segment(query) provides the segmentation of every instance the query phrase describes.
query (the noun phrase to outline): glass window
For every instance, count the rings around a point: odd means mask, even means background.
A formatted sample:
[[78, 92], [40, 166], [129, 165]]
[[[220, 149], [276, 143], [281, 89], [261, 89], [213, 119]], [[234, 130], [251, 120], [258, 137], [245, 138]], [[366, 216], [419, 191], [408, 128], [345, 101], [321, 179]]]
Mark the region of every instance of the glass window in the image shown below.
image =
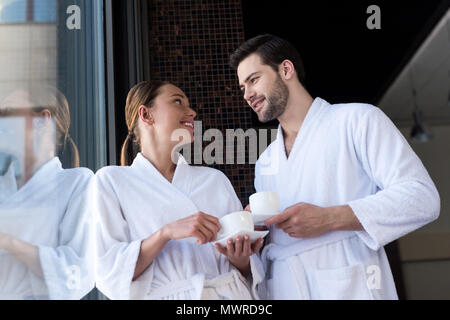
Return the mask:
[[[79, 299], [89, 294], [88, 298], [96, 298], [93, 283], [91, 260], [82, 257], [90, 257], [90, 235], [88, 221], [92, 218], [88, 201], [89, 179], [100, 168], [107, 165], [103, 17], [103, 0], [0, 0], [0, 236], [21, 240], [0, 253], [0, 296], [6, 299]], [[73, 5], [79, 6], [81, 29], [68, 29], [66, 22], [69, 17], [67, 8]], [[23, 252], [24, 248], [30, 249], [31, 256], [39, 255], [39, 259], [17, 259], [17, 252]]]
[[58, 9], [57, 10], [58, 0], [0, 0], [0, 23], [6, 24], [11, 23], [52, 23], [56, 22]]
[[34, 0], [33, 17], [33, 21], [36, 22], [56, 22], [57, 5], [57, 1], [55, 0]]
[[27, 0], [0, 0], [0, 23], [21, 23], [27, 21]]

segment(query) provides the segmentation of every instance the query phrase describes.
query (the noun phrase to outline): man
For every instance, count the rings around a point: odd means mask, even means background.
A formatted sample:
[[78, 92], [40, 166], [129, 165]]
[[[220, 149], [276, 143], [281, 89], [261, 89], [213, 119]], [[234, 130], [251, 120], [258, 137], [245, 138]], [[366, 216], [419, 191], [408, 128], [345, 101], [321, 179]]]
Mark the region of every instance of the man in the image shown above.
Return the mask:
[[260, 291], [269, 299], [398, 299], [391, 271], [383, 246], [437, 218], [440, 210], [440, 200], [436, 188], [423, 165], [396, 127], [380, 109], [371, 105], [358, 103], [332, 105], [320, 98], [312, 98], [303, 85], [304, 73], [300, 55], [289, 42], [271, 35], [261, 35], [246, 41], [231, 55], [230, 64], [236, 71], [244, 98], [256, 113], [262, 123], [278, 118], [279, 123], [277, 139], [262, 153], [255, 166], [255, 187], [257, 192], [274, 191], [279, 194], [283, 212], [265, 221], [271, 231], [269, 244], [264, 248], [262, 256], [267, 265], [266, 276], [266, 287]]

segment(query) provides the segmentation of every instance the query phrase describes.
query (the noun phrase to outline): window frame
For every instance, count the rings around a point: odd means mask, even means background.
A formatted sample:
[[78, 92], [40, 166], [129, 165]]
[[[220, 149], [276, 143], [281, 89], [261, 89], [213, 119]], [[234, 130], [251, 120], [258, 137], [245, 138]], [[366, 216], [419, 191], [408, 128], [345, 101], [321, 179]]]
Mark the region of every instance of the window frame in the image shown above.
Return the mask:
[[121, 146], [128, 133], [125, 123], [124, 108], [127, 94], [131, 87], [142, 81], [150, 79], [149, 64], [148, 34], [149, 30], [148, 15], [148, 1], [142, 0], [104, 0], [105, 34], [105, 63], [106, 79], [107, 131], [108, 165], [116, 165], [120, 163]]

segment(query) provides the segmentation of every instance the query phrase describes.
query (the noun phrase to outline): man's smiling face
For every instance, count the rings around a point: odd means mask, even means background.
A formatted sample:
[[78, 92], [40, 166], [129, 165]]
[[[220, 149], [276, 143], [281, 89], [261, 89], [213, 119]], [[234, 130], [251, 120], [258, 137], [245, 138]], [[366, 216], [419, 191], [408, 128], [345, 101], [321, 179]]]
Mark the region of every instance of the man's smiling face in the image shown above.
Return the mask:
[[280, 77], [280, 75], [272, 69], [269, 65], [263, 64], [259, 54], [251, 54], [242, 61], [237, 68], [237, 72], [240, 88], [243, 93], [244, 98], [247, 102], [257, 114], [260, 122], [267, 122], [279, 117], [285, 111], [289, 95], [289, 91], [287, 87]]

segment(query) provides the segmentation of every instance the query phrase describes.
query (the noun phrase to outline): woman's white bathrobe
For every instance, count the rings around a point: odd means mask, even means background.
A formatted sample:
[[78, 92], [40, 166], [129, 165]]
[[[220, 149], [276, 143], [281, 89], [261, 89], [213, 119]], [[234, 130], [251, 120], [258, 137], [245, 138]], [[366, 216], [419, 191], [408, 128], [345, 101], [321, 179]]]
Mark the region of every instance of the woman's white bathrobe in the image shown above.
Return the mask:
[[132, 280], [142, 241], [167, 224], [201, 211], [219, 218], [229, 213], [242, 210], [242, 206], [230, 182], [222, 172], [211, 168], [191, 166], [180, 156], [172, 182], [166, 180], [149, 161], [139, 153], [130, 167], [111, 166], [99, 170], [96, 175], [96, 192], [98, 219], [96, 226], [97, 247], [96, 276], [98, 289], [111, 299], [251, 299], [255, 297], [252, 293], [264, 276], [262, 264], [256, 255], [251, 256], [252, 278], [248, 281], [230, 264], [226, 256], [220, 254], [211, 244], [199, 245], [190, 239], [170, 240], [145, 271], [134, 282]]
[[365, 231], [334, 231], [313, 239], [292, 238], [281, 230], [271, 227], [270, 244], [264, 248], [263, 257], [268, 267], [266, 287], [261, 293], [272, 299], [396, 299], [397, 295], [388, 261], [383, 246], [437, 218], [440, 210], [439, 195], [424, 166], [396, 127], [380, 109], [371, 105], [355, 103], [331, 105], [320, 98], [316, 98], [307, 114], [288, 158], [286, 156], [282, 131], [279, 126], [277, 138], [263, 153], [258, 160], [255, 169], [255, 187], [257, 191], [277, 191], [280, 197], [282, 210], [301, 201], [324, 207], [349, 204]]
[[18, 189], [15, 178], [14, 165], [10, 166], [5, 175], [0, 177], [0, 193], [8, 196], [0, 197], [0, 233], [7, 234], [20, 239], [38, 247], [39, 261], [44, 277], [35, 274], [6, 250], [0, 250], [0, 299], [80, 299], [94, 288], [93, 265], [91, 226], [88, 198], [90, 182], [93, 175], [92, 171], [84, 168], [68, 169], [63, 169], [60, 161], [56, 156], [40, 168], [24, 186]]

